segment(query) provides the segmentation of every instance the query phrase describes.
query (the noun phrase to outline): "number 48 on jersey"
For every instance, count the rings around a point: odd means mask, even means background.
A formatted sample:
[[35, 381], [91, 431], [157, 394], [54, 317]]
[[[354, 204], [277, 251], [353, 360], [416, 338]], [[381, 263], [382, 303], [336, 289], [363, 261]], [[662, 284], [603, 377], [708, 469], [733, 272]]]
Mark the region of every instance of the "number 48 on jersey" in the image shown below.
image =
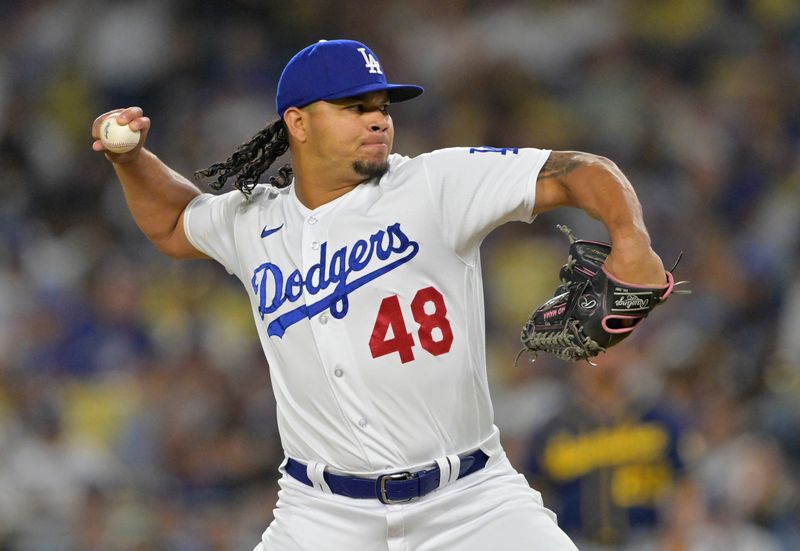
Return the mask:
[[[417, 325], [417, 332], [420, 345], [423, 349], [435, 356], [447, 353], [451, 348], [453, 340], [452, 328], [446, 316], [447, 311], [443, 296], [435, 287], [428, 287], [418, 290], [411, 303], [412, 316]], [[397, 352], [403, 364], [415, 360], [414, 351], [415, 343], [413, 334], [409, 331], [402, 312], [398, 295], [393, 295], [383, 299], [380, 305], [376, 321], [369, 341], [369, 345], [373, 359]]]

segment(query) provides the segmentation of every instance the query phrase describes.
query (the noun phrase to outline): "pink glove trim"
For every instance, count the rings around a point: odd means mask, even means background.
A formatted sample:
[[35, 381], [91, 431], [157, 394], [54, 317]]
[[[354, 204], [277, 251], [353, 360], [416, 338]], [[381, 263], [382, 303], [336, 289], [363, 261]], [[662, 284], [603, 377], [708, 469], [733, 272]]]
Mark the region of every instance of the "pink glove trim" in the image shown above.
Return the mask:
[[[601, 322], [602, 327], [607, 333], [616, 334], [621, 334], [628, 333], [634, 330], [641, 320], [644, 319], [644, 316], [636, 316], [614, 315], [608, 315], [603, 318]], [[617, 329], [611, 328], [607, 325], [607, 320], [611, 319], [633, 319], [637, 320], [634, 324], [628, 327], [616, 328]]]
[[671, 272], [665, 271], [667, 281], [664, 285], [658, 286], [651, 286], [639, 284], [628, 283], [618, 278], [612, 274], [603, 265], [602, 269], [605, 274], [609, 277], [611, 281], [627, 287], [645, 290], [652, 289], [666, 289], [666, 292], [662, 296], [660, 301], [664, 302], [672, 292], [674, 285], [674, 278]]

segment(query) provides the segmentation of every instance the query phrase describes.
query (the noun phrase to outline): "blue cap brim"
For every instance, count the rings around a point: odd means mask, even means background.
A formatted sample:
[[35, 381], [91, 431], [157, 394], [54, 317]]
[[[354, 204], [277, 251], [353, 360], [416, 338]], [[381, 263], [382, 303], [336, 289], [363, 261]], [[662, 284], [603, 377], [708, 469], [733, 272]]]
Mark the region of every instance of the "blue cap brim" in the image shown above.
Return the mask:
[[421, 87], [416, 85], [402, 84], [391, 84], [374, 83], [357, 87], [333, 93], [318, 99], [323, 100], [332, 100], [358, 96], [372, 92], [383, 91], [387, 91], [391, 103], [397, 103], [407, 101], [415, 98], [421, 95], [425, 90]]

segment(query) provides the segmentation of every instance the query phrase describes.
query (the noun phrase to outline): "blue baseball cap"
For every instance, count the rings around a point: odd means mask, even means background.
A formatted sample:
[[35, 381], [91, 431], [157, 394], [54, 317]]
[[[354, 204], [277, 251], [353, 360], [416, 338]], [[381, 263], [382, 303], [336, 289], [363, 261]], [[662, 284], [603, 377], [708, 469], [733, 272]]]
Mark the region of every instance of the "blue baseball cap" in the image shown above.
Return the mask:
[[281, 119], [288, 107], [302, 107], [320, 100], [330, 100], [356, 96], [375, 91], [388, 91], [390, 102], [395, 103], [412, 99], [423, 93], [423, 87], [407, 84], [389, 84], [377, 56], [365, 45], [356, 41], [339, 39], [327, 41], [322, 40], [299, 51], [286, 65], [278, 81], [276, 104], [277, 111]]

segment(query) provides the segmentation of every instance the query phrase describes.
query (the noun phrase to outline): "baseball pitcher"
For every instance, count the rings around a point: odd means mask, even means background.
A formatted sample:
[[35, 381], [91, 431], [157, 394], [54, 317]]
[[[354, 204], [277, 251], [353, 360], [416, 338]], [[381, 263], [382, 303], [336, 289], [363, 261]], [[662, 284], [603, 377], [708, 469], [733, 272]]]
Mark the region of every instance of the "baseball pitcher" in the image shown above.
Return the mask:
[[[492, 229], [512, 220], [531, 221], [536, 214], [561, 206], [579, 207], [606, 225], [612, 241], [598, 273], [633, 286], [667, 289], [671, 282], [659, 257], [653, 252], [636, 195], [627, 179], [611, 161], [591, 154], [523, 148], [468, 147], [438, 150], [412, 158], [392, 153], [394, 129], [390, 105], [415, 98], [424, 91], [419, 86], [389, 83], [379, 57], [365, 45], [351, 40], [331, 40], [309, 45], [287, 63], [277, 85], [277, 119], [225, 160], [197, 173], [221, 188], [230, 178], [236, 189], [218, 196], [202, 192], [143, 147], [151, 123], [138, 106], [114, 110], [95, 119], [93, 150], [105, 153], [117, 173], [134, 220], [156, 247], [173, 258], [214, 258], [243, 283], [269, 366], [285, 460], [280, 466], [280, 491], [274, 518], [255, 551], [413, 551], [558, 550], [575, 548], [536, 492], [507, 460], [499, 441], [487, 384], [480, 244]], [[104, 147], [97, 129], [111, 114], [142, 136], [134, 150], [117, 154]], [[258, 179], [287, 149], [292, 159], [266, 185]], [[638, 316], [616, 316], [621, 327]]]

